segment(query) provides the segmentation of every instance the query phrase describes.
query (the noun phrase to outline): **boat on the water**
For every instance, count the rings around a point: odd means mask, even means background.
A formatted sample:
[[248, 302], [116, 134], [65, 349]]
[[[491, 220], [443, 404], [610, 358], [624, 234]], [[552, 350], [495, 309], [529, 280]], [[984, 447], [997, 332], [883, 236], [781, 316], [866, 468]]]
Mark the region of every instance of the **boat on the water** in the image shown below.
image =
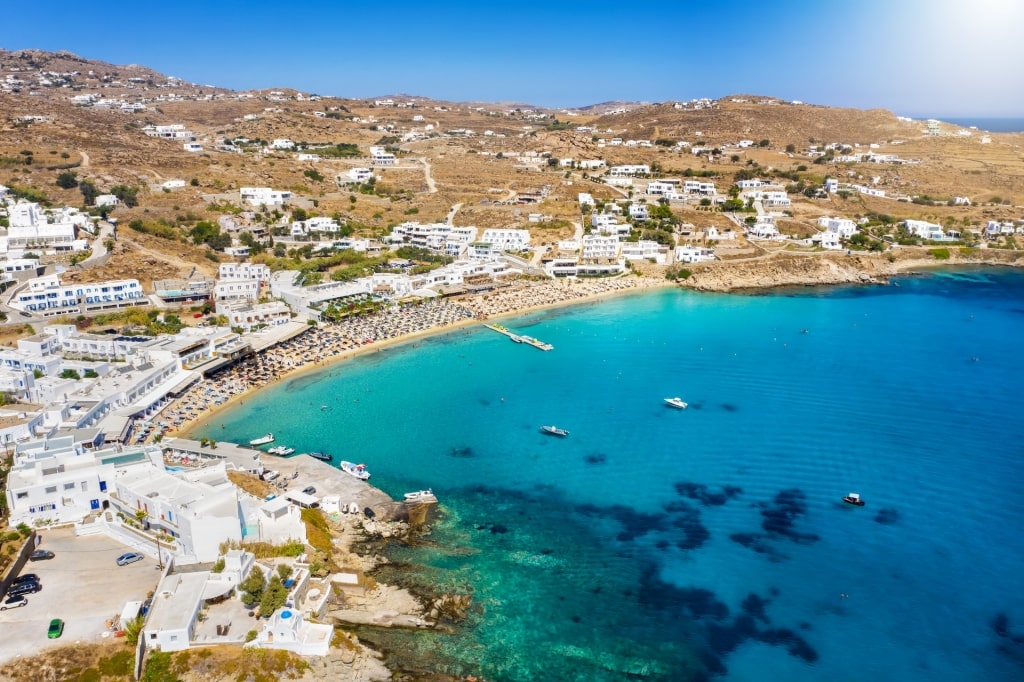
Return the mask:
[[327, 462], [331, 462], [333, 460], [333, 456], [331, 454], [323, 452], [316, 451], [308, 453], [310, 456], [321, 461]]
[[844, 502], [856, 506], [864, 506], [865, 502], [861, 498], [860, 494], [852, 492], [842, 498]]
[[295, 452], [295, 448], [286, 446], [276, 446], [268, 450], [268, 453], [279, 456], [286, 456], [291, 454]]
[[364, 481], [370, 479], [370, 474], [366, 469], [366, 464], [357, 464], [346, 461], [340, 461], [340, 467], [342, 471]]
[[522, 337], [518, 335], [514, 334], [510, 334], [509, 337], [513, 342], [518, 343], [522, 343], [523, 341]]
[[569, 435], [569, 431], [552, 425], [542, 425], [540, 428], [541, 432], [547, 434], [561, 437], [565, 437]]
[[688, 404], [678, 397], [672, 397], [670, 398], [664, 398], [664, 402], [668, 405], [676, 408], [683, 409], [687, 408]]
[[407, 501], [436, 501], [436, 496], [432, 493], [432, 489], [418, 491], [405, 493], [403, 498]]
[[250, 440], [249, 443], [252, 446], [260, 446], [274, 442], [275, 438], [273, 434], [268, 432], [268, 433], [261, 437], [254, 439]]

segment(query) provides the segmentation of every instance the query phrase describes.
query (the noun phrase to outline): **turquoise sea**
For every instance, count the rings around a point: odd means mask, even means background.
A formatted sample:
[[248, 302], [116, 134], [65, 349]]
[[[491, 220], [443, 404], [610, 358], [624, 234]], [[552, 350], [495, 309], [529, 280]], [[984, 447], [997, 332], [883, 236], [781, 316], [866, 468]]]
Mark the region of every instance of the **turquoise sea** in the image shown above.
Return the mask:
[[[387, 651], [391, 665], [511, 680], [978, 680], [1024, 680], [1024, 364], [1024, 272], [984, 269], [901, 278], [889, 287], [808, 288], [738, 296], [661, 290], [507, 320], [505, 325], [556, 346], [544, 353], [479, 327], [435, 336], [278, 384], [221, 416], [206, 436], [243, 442], [268, 430], [299, 451], [323, 450], [367, 464], [377, 486], [399, 498], [406, 491], [433, 487], [443, 513], [424, 546], [388, 548], [395, 565], [448, 591], [474, 594], [470, 617], [440, 633], [360, 630], [360, 636]], [[571, 430], [563, 440], [538, 433], [542, 423]], [[856, 508], [840, 501], [847, 492], [860, 492], [867, 506]], [[679, 395], [691, 405], [684, 411], [665, 406], [662, 398]], [[398, 569], [384, 569], [381, 580], [399, 576]]]

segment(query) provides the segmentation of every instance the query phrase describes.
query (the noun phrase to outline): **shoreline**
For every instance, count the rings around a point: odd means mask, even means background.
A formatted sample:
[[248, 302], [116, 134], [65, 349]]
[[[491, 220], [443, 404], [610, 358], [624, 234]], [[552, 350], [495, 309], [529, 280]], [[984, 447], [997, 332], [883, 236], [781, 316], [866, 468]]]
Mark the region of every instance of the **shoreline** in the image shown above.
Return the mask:
[[[627, 295], [673, 287], [697, 292], [724, 293], [812, 286], [887, 284], [890, 277], [916, 271], [972, 266], [985, 267], [1024, 267], [1024, 256], [1000, 252], [993, 257], [989, 254], [973, 253], [967, 258], [954, 249], [949, 260], [938, 260], [925, 248], [904, 248], [891, 262], [883, 254], [779, 252], [750, 261], [720, 261], [693, 265], [691, 277], [676, 282], [636, 275], [604, 280], [558, 280], [526, 281], [508, 289], [447, 302], [473, 314], [462, 319], [374, 341], [284, 369], [274, 379], [231, 393], [222, 403], [204, 407], [200, 413], [164, 435], [193, 438], [200, 429], [207, 429], [217, 415], [244, 402], [247, 397], [276, 384], [338, 365], [364, 355], [415, 342], [421, 339], [466, 329], [472, 326], [545, 311], [595, 303]], [[522, 305], [523, 292], [554, 297]], [[312, 327], [295, 339], [301, 339], [311, 332], [328, 334], [332, 326]], [[197, 387], [216, 381], [215, 377], [199, 381]], [[262, 355], [272, 354], [278, 345], [262, 351]], [[179, 398], [168, 407], [174, 408]]]
[[[281, 382], [294, 379], [318, 370], [327, 369], [362, 356], [427, 338], [461, 330], [495, 321], [549, 310], [593, 303], [631, 294], [675, 286], [674, 282], [647, 277], [631, 277], [600, 281], [576, 286], [557, 280], [526, 283], [521, 287], [501, 291], [496, 294], [478, 295], [471, 300], [451, 302], [469, 311], [476, 312], [476, 316], [375, 341], [288, 369], [269, 382], [250, 386], [239, 392], [232, 394], [219, 404], [203, 408], [201, 413], [164, 434], [168, 437], [198, 438], [197, 431], [209, 427], [216, 416], [231, 408], [243, 403], [246, 398]], [[605, 287], [612, 281], [626, 281], [627, 285], [608, 288], [592, 293], [581, 292], [582, 295], [536, 303], [522, 307], [497, 310], [489, 314], [474, 309], [485, 308], [490, 297], [505, 295], [518, 300], [517, 293], [524, 289], [534, 289], [546, 285], [571, 291], [582, 288]], [[300, 339], [321, 327], [311, 327], [294, 339]], [[201, 387], [217, 378], [200, 380], [195, 387]], [[279, 346], [273, 346], [261, 352], [265, 355]], [[179, 398], [170, 404], [170, 408], [183, 399]]]

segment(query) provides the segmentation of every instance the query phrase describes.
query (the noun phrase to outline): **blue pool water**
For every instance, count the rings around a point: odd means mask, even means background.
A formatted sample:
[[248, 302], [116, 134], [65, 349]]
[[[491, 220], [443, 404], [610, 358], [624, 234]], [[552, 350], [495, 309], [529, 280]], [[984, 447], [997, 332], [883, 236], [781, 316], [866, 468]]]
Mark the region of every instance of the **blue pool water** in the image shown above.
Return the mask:
[[[546, 354], [483, 329], [457, 331], [391, 349], [272, 387], [219, 417], [206, 435], [242, 443], [271, 429], [282, 444], [367, 463], [374, 484], [392, 494], [432, 487], [444, 513], [424, 546], [390, 548], [391, 557], [423, 580], [475, 597], [469, 618], [445, 633], [361, 632], [400, 667], [485, 675], [490, 680], [756, 679], [1024, 680], [1024, 456], [1024, 385], [1019, 352], [1024, 335], [1024, 274], [981, 269], [899, 279], [898, 286], [778, 291], [763, 295], [720, 295], [664, 290], [511, 319], [506, 326], [555, 345]], [[570, 429], [565, 440], [539, 434], [541, 423]], [[686, 411], [666, 407], [661, 399], [678, 395], [691, 404]], [[840, 501], [851, 490], [868, 502], [858, 509]]]

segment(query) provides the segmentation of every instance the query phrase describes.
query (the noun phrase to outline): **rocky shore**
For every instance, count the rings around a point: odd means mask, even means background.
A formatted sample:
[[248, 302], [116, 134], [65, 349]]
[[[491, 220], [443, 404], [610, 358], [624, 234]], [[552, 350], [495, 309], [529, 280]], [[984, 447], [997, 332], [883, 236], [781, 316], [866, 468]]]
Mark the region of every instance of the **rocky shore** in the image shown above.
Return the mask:
[[995, 265], [1024, 266], [1024, 255], [1012, 251], [977, 249], [965, 251], [952, 246], [949, 250], [949, 258], [937, 259], [928, 248], [903, 248], [879, 254], [835, 252], [821, 253], [781, 252], [742, 261], [719, 261], [692, 265], [690, 277], [680, 281], [680, 286], [698, 291], [725, 292], [748, 289], [765, 289], [778, 287], [853, 284], [886, 284], [891, 276], [929, 268], [974, 265]]

